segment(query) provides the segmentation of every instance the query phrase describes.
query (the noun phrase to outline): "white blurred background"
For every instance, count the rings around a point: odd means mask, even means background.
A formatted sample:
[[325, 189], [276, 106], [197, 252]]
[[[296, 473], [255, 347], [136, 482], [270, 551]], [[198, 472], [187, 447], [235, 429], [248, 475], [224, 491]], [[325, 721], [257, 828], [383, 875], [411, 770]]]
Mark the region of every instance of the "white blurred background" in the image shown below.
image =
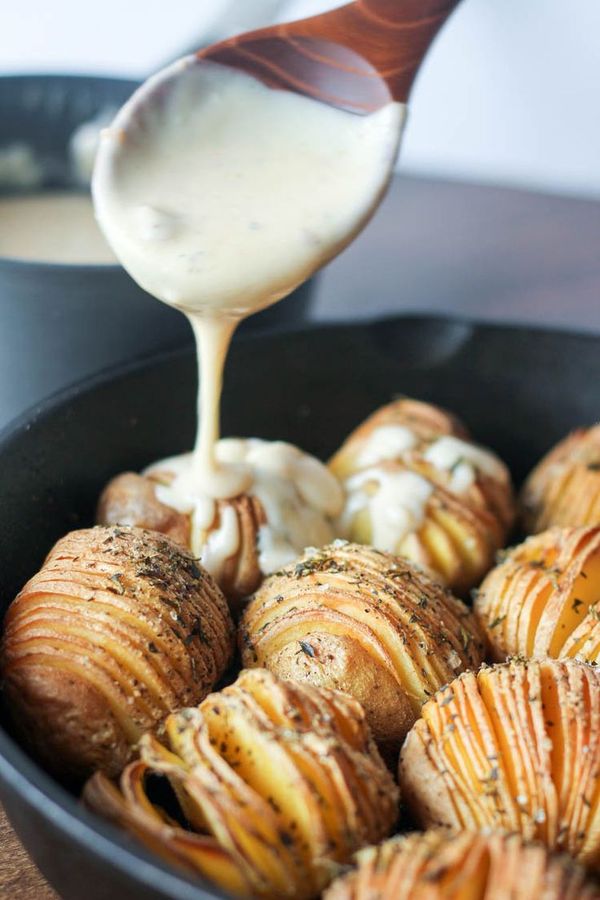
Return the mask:
[[[412, 97], [412, 110], [402, 157], [402, 170], [439, 176], [521, 186], [584, 196], [600, 196], [600, 0], [465, 0], [445, 28], [420, 75]], [[142, 77], [196, 44], [270, 21], [321, 11], [342, 4], [325, 0], [111, 0], [3, 0], [0, 30], [0, 74], [23, 71], [97, 73]]]

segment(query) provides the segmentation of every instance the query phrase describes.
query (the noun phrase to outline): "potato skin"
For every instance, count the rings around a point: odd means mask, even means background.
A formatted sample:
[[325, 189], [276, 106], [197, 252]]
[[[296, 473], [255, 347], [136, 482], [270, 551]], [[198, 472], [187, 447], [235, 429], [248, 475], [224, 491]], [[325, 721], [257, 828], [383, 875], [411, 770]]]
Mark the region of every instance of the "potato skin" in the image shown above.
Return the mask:
[[598, 900], [600, 894], [592, 881], [586, 881], [585, 871], [564, 856], [552, 855], [541, 844], [524, 842], [518, 834], [463, 832], [454, 836], [438, 829], [422, 833], [415, 833], [393, 838], [376, 847], [367, 848], [356, 855], [357, 869], [335, 880], [323, 895], [323, 900], [445, 900], [456, 900], [467, 897], [471, 900], [588, 900]]
[[538, 533], [554, 526], [569, 527], [600, 525], [600, 424], [589, 428], [580, 428], [569, 434], [552, 448], [535, 467], [526, 479], [520, 495], [521, 516], [524, 529], [527, 533]]
[[[459, 487], [454, 478], [454, 467], [444, 469], [430, 455], [442, 441], [460, 441], [475, 453], [483, 451], [473, 444], [465, 427], [455, 416], [431, 404], [403, 397], [377, 410], [352, 432], [329, 462], [330, 470], [344, 483], [347, 497], [345, 510], [338, 523], [339, 535], [357, 543], [367, 544], [410, 558], [459, 596], [464, 596], [477, 584], [493, 564], [495, 554], [504, 544], [515, 518], [515, 502], [509, 473], [501, 461], [487, 450], [486, 456], [494, 459], [493, 469], [484, 471], [466, 460], [458, 460], [472, 469], [470, 481]], [[359, 502], [391, 491], [394, 482], [407, 477], [419, 480], [422, 490], [428, 486], [430, 495], [423, 503], [421, 519], [413, 522], [406, 532], [386, 539], [392, 542], [386, 545], [377, 531], [384, 513]], [[412, 436], [412, 445], [395, 451], [390, 448], [382, 455], [367, 461], [364, 455], [379, 432], [398, 429]], [[386, 511], [386, 516], [404, 511], [401, 506]], [[406, 500], [408, 512], [414, 516], [414, 507]]]
[[240, 646], [245, 667], [264, 666], [282, 677], [350, 693], [362, 704], [378, 744], [385, 755], [396, 754], [408, 729], [418, 716], [420, 707], [437, 689], [467, 667], [476, 666], [483, 660], [483, 640], [473, 617], [464, 604], [406, 560], [362, 546], [337, 541], [320, 551], [312, 551], [266, 580], [245, 609], [240, 625]]
[[[206, 698], [197, 709], [185, 709], [168, 717], [161, 741], [150, 735], [141, 739], [140, 758], [125, 769], [117, 786], [98, 773], [85, 785], [84, 800], [91, 809], [132, 832], [159, 854], [239, 896], [269, 898], [315, 898], [342, 864], [348, 863], [356, 850], [389, 834], [397, 816], [398, 789], [377, 751], [359, 703], [345, 695], [281, 680], [266, 670], [243, 671], [234, 684]], [[146, 791], [146, 779], [151, 772], [167, 775], [192, 830], [185, 831], [154, 806]]]
[[539, 840], [550, 849], [566, 853], [597, 872], [600, 868], [600, 673], [594, 668], [577, 660], [544, 660], [509, 662], [462, 674], [423, 707], [422, 715], [410, 731], [400, 754], [399, 779], [403, 796], [417, 822], [424, 828], [441, 826], [453, 831], [489, 829], [520, 833], [526, 840]]
[[475, 601], [475, 612], [485, 633], [495, 659], [502, 662], [508, 656], [565, 658], [574, 657], [595, 664], [600, 663], [600, 527], [554, 528], [531, 537], [505, 554], [502, 560], [487, 576], [477, 593]]
[[190, 517], [160, 502], [156, 496], [154, 483], [148, 478], [132, 472], [125, 472], [112, 479], [103, 490], [98, 502], [96, 520], [99, 525], [126, 525], [160, 532], [186, 548], [190, 547]]
[[140, 529], [100, 527], [72, 532], [57, 542], [39, 572], [31, 578], [10, 606], [5, 618], [0, 660], [4, 693], [17, 732], [45, 766], [62, 779], [81, 779], [98, 768], [115, 775], [130, 758], [141, 734], [156, 727], [173, 708], [202, 700], [224, 671], [232, 655], [234, 637], [232, 621], [222, 592], [189, 553], [164, 536]]

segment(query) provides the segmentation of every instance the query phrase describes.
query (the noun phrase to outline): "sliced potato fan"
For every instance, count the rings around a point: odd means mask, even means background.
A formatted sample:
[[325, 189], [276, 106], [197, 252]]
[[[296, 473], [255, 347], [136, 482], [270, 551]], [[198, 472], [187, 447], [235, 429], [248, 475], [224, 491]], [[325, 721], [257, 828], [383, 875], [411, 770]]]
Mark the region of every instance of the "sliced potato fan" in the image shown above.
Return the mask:
[[136, 743], [145, 732], [157, 727], [171, 711], [204, 698], [224, 672], [234, 649], [234, 629], [225, 598], [210, 576], [185, 549], [158, 533], [129, 528], [94, 528], [72, 532], [61, 539], [51, 551], [40, 571], [31, 578], [10, 606], [5, 618], [1, 662], [4, 695], [18, 733], [39, 759], [62, 779], [86, 777], [98, 768], [116, 775], [131, 757]]
[[[398, 790], [375, 748], [360, 705], [345, 695], [284, 682], [264, 670], [243, 671], [235, 684], [209, 697], [196, 709], [187, 709], [172, 715], [166, 722], [164, 741], [147, 735], [140, 744], [140, 759], [126, 768], [117, 787], [100, 773], [88, 782], [84, 795], [86, 803], [94, 810], [132, 831], [159, 854], [241, 896], [310, 898], [316, 896], [358, 848], [387, 836], [397, 816]], [[183, 829], [151, 800], [149, 775], [164, 774], [174, 790], [190, 830]]]
[[592, 882], [586, 880], [585, 871], [564, 856], [552, 855], [541, 844], [524, 842], [518, 834], [511, 835], [468, 832], [452, 835], [439, 829], [419, 834], [411, 834], [391, 839], [378, 846], [360, 851], [356, 857], [357, 869], [336, 880], [324, 894], [324, 900], [439, 900], [550, 900], [598, 900], [600, 893]]
[[503, 561], [488, 574], [477, 594], [475, 605], [476, 614], [486, 633], [495, 658], [500, 661], [510, 655], [562, 658], [575, 657], [591, 663], [600, 663], [600, 528], [555, 529], [531, 537], [507, 553]]
[[426, 827], [441, 825], [453, 830], [495, 829], [518, 833], [527, 839], [538, 839], [550, 849], [564, 851], [593, 869], [600, 868], [600, 674], [594, 667], [572, 660], [545, 660], [504, 664], [461, 675], [423, 707], [422, 715], [407, 737], [400, 759], [400, 786], [418, 823]]
[[418, 715], [422, 704], [458, 673], [483, 661], [483, 640], [474, 619], [467, 607], [407, 560], [339, 540], [320, 551], [310, 550], [294, 564], [267, 579], [244, 611], [240, 631], [242, 659], [246, 667], [265, 666], [280, 676], [348, 692], [362, 703], [376, 739], [385, 753], [397, 753], [401, 742]]
[[521, 494], [522, 519], [526, 531], [536, 533], [554, 526], [569, 526], [600, 525], [600, 424], [589, 428], [580, 428], [570, 434], [553, 447], [532, 471], [526, 481]]

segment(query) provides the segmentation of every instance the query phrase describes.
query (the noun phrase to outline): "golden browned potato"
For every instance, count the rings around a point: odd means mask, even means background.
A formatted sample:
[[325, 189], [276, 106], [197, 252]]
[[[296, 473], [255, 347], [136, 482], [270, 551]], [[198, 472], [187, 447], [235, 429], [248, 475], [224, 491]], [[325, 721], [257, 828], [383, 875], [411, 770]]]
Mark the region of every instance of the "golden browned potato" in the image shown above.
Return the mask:
[[341, 485], [326, 467], [312, 456], [285, 442], [254, 439], [224, 439], [217, 443], [216, 454], [219, 464], [241, 466], [248, 472], [250, 483], [246, 493], [229, 499], [214, 500], [197, 492], [193, 486], [193, 456], [189, 454], [165, 460], [150, 467], [141, 475], [125, 473], [114, 478], [103, 491], [98, 504], [97, 521], [103, 524], [125, 524], [154, 529], [168, 535], [191, 550], [213, 576], [234, 608], [258, 587], [264, 577], [294, 559], [309, 545], [321, 546], [335, 538], [333, 520], [341, 511], [344, 500]]
[[402, 739], [419, 714], [421, 705], [439, 688], [465, 669], [479, 664], [483, 657], [483, 641], [473, 616], [463, 604], [407, 560], [340, 540], [320, 551], [312, 550], [281, 572], [267, 578], [244, 612], [239, 633], [244, 666], [264, 666], [286, 678], [345, 691], [362, 703], [376, 739], [384, 753], [397, 753]]
[[573, 660], [517, 661], [462, 674], [423, 707], [422, 715], [408, 735], [400, 757], [400, 787], [417, 821], [424, 827], [443, 826], [454, 831], [488, 829], [520, 833], [525, 839], [537, 839], [553, 850], [564, 851], [593, 869], [600, 868], [600, 673], [590, 665]]
[[476, 614], [486, 634], [495, 658], [499, 661], [513, 655], [528, 657], [576, 657], [588, 662], [600, 663], [600, 527], [553, 529], [531, 537], [507, 553], [503, 561], [489, 573], [478, 592], [475, 603]]
[[132, 472], [127, 472], [119, 475], [110, 481], [101, 494], [97, 509], [97, 522], [102, 525], [122, 525], [138, 527], [163, 533], [178, 543], [190, 547], [191, 517], [163, 503], [156, 496], [154, 480]]
[[578, 429], [556, 444], [531, 472], [524, 485], [521, 495], [522, 518], [525, 530], [530, 533], [540, 532], [553, 526], [571, 526], [600, 525], [600, 424], [589, 428]]
[[330, 462], [331, 471], [344, 483], [347, 504], [338, 522], [339, 534], [351, 540], [404, 556], [416, 562], [457, 593], [463, 594], [476, 584], [491, 566], [496, 552], [504, 543], [514, 518], [514, 502], [509, 472], [493, 453], [474, 444], [459, 421], [436, 406], [402, 398], [378, 410], [351, 434]]
[[[129, 829], [161, 856], [207, 878], [226, 890], [243, 897], [278, 898], [314, 898], [358, 848], [388, 835], [397, 817], [398, 790], [376, 749], [360, 705], [349, 696], [280, 680], [265, 670], [243, 671], [234, 684], [206, 698], [199, 708], [183, 710], [167, 718], [163, 741], [146, 735], [140, 743], [141, 758], [124, 769], [119, 789], [103, 775], [95, 775], [87, 784], [83, 799], [94, 811]], [[168, 778], [191, 830], [184, 830], [152, 800], [147, 776], [161, 774]]]
[[366, 848], [356, 855], [357, 869], [337, 879], [324, 894], [324, 900], [533, 900], [598, 900], [600, 893], [594, 884], [586, 878], [585, 870], [574, 864], [567, 856], [550, 854], [542, 844], [525, 842], [519, 834], [463, 832], [452, 836], [440, 829], [392, 838], [377, 847]]
[[160, 534], [139, 529], [99, 527], [70, 533], [57, 542], [39, 572], [30, 579], [6, 613], [1, 653], [1, 669], [4, 693], [17, 731], [39, 759], [60, 778], [82, 778], [99, 768], [113, 775], [121, 771], [142, 734], [155, 728], [170, 711], [202, 699], [222, 675], [232, 655], [234, 640], [233, 625], [225, 598], [210, 576], [199, 566], [190, 553]]

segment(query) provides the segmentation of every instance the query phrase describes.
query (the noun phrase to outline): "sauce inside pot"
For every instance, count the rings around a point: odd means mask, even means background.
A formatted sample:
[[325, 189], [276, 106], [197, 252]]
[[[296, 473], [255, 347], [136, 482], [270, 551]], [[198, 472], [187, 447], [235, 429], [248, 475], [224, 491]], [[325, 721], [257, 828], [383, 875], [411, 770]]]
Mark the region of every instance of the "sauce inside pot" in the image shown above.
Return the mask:
[[82, 265], [117, 264], [117, 259], [100, 230], [94, 216], [93, 204], [89, 194], [65, 191], [49, 191], [37, 193], [0, 197], [0, 256], [27, 261]]

